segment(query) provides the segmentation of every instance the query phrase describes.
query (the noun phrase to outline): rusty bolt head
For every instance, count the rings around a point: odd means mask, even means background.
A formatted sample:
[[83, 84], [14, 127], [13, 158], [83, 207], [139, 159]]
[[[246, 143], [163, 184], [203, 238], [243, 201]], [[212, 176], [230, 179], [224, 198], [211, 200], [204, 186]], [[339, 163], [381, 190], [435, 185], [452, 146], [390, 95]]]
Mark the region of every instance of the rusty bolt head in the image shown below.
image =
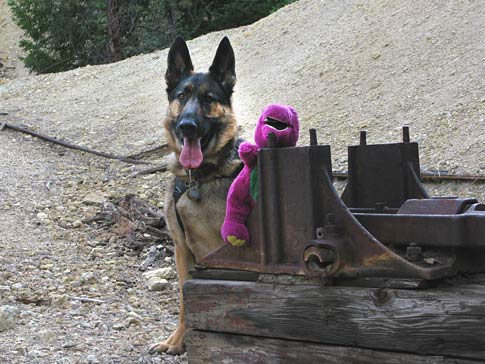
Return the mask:
[[418, 262], [422, 260], [423, 258], [422, 250], [420, 246], [419, 247], [416, 243], [412, 243], [407, 247], [406, 252], [406, 257], [408, 261], [413, 262]]

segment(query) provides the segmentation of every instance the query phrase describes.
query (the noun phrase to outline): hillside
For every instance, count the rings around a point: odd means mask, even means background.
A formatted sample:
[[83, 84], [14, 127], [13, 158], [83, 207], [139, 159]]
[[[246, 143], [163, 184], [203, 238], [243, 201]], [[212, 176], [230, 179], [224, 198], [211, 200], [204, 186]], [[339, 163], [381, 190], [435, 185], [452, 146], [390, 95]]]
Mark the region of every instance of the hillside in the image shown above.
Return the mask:
[[[336, 169], [345, 169], [346, 145], [357, 142], [359, 129], [369, 130], [369, 143], [399, 140], [399, 127], [404, 124], [411, 125], [411, 138], [421, 143], [423, 168], [478, 174], [485, 173], [483, 143], [485, 139], [485, 105], [483, 56], [485, 49], [483, 26], [485, 22], [485, 4], [478, 1], [431, 1], [410, 3], [406, 0], [352, 1], [301, 0], [252, 25], [204, 36], [189, 42], [195, 67], [203, 71], [209, 66], [220, 38], [225, 34], [229, 36], [236, 52], [238, 81], [235, 94], [235, 105], [244, 136], [251, 138], [252, 128], [262, 107], [269, 102], [290, 103], [301, 113], [303, 128], [316, 127], [322, 142], [331, 144]], [[108, 151], [131, 153], [144, 149], [147, 145], [162, 142], [161, 122], [167, 105], [164, 93], [164, 76], [167, 49], [109, 65], [83, 68], [64, 73], [40, 76], [14, 81], [0, 88], [1, 109], [41, 130]], [[304, 132], [302, 142], [308, 139]]]

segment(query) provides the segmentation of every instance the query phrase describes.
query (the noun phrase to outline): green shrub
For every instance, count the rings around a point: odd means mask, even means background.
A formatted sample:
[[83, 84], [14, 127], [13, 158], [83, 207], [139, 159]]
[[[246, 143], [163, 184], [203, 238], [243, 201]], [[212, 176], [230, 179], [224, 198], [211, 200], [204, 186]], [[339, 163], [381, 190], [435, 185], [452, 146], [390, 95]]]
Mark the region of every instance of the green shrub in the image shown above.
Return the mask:
[[25, 32], [27, 36], [19, 45], [27, 52], [23, 62], [30, 70], [40, 73], [59, 72], [90, 64], [99, 64], [112, 62], [142, 53], [168, 47], [177, 35], [190, 39], [209, 32], [252, 23], [291, 2], [293, 0], [260, 1], [256, 0], [229, 0], [223, 1], [195, 0], [16, 0], [8, 0], [15, 21]]

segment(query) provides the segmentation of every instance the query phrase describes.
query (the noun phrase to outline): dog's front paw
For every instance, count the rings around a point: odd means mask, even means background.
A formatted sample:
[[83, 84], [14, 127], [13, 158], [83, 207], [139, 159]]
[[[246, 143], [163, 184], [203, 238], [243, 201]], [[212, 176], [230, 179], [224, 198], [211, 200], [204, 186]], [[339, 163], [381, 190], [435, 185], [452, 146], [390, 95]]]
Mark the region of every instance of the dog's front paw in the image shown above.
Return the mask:
[[162, 353], [164, 352], [170, 355], [179, 355], [185, 352], [184, 338], [185, 334], [185, 327], [186, 326], [182, 325], [177, 327], [177, 329], [169, 336], [167, 340], [154, 344], [149, 348], [149, 352], [153, 353], [157, 352]]
[[162, 353], [166, 353], [170, 355], [179, 355], [184, 353], [185, 351], [184, 345], [183, 343], [173, 344], [169, 343], [169, 340], [165, 340], [167, 341], [160, 342], [153, 345], [149, 348], [149, 352], [152, 353], [157, 353], [155, 352]]

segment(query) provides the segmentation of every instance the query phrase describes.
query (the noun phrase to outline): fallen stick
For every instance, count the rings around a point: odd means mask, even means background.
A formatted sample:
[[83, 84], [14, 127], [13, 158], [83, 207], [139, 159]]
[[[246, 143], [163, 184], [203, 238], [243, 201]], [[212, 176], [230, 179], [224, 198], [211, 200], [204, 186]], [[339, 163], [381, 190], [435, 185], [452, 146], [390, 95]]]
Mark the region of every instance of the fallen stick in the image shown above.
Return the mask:
[[126, 163], [135, 164], [152, 164], [149, 162], [147, 162], [129, 158], [127, 157], [115, 155], [109, 153], [101, 152], [82, 146], [73, 144], [69, 142], [57, 139], [41, 133], [36, 132], [26, 128], [14, 125], [7, 123], [2, 123], [3, 128], [9, 129], [26, 134], [31, 135], [40, 139], [44, 140], [72, 149], [96, 155], [102, 157], [110, 159], [118, 160]]
[[[485, 176], [481, 175], [471, 175], [459, 174], [437, 173], [433, 172], [421, 171], [421, 180], [426, 181], [440, 181], [444, 180], [453, 181], [471, 181], [472, 183], [477, 182], [485, 182]], [[333, 176], [338, 179], [348, 179], [348, 172], [334, 171]]]
[[85, 297], [70, 297], [74, 300], [77, 300], [81, 302], [88, 303], [94, 303], [101, 304], [106, 303], [106, 301], [98, 299], [91, 298]]
[[131, 177], [136, 177], [142, 175], [146, 175], [158, 172], [163, 172], [167, 171], [167, 166], [166, 164], [162, 164], [162, 165], [157, 166], [139, 171], [131, 174]]
[[127, 158], [136, 159], [141, 159], [152, 156], [152, 155], [156, 155], [160, 157], [165, 155], [169, 152], [169, 148], [167, 143], [165, 143], [161, 145], [148, 150], [127, 156]]

